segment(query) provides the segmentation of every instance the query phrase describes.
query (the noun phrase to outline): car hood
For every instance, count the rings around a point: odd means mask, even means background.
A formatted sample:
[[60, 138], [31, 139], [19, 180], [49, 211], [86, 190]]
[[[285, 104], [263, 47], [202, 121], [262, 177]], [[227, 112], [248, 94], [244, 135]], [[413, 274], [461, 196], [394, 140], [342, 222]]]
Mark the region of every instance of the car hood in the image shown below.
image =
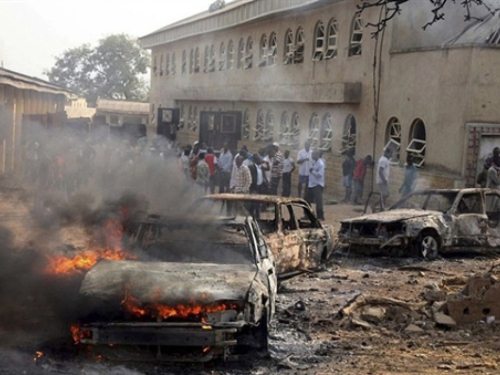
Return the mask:
[[387, 223], [425, 217], [432, 216], [438, 216], [443, 214], [441, 212], [410, 209], [394, 209], [396, 210], [391, 210], [359, 217], [340, 221], [343, 223], [353, 223], [374, 222], [378, 222]]
[[199, 302], [210, 303], [222, 300], [244, 300], [249, 289], [257, 273], [257, 266], [250, 264], [226, 264], [149, 262], [133, 261], [115, 261], [103, 260], [90, 270], [85, 276], [80, 289], [80, 295], [106, 300], [122, 298], [126, 292], [142, 303], [173, 303], [177, 304]]

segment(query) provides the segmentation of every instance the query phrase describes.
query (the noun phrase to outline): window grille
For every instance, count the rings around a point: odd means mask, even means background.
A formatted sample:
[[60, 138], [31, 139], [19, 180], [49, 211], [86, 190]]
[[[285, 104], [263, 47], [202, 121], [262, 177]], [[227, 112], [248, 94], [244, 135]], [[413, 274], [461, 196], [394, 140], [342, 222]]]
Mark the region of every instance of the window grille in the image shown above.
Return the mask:
[[406, 150], [408, 154], [413, 156], [414, 161], [414, 165], [418, 167], [423, 167], [425, 163], [426, 145], [426, 131], [425, 126], [422, 120], [416, 120], [413, 124], [410, 132], [411, 136], [408, 146]]
[[237, 67], [238, 69], [242, 69], [245, 67], [245, 63], [246, 55], [245, 57], [246, 52], [245, 47], [245, 42], [243, 38], [241, 39], [240, 39], [238, 47]]
[[315, 149], [319, 149], [320, 137], [320, 123], [318, 115], [315, 113], [313, 113], [310, 120], [309, 127], [309, 136], [308, 138], [311, 144], [311, 148]]
[[268, 40], [266, 34], [264, 34], [261, 39], [260, 44], [259, 64], [259, 67], [263, 67], [267, 65], [267, 60], [268, 54], [267, 56], [268, 48]]
[[389, 121], [386, 133], [386, 142], [385, 149], [390, 149], [392, 152], [391, 164], [398, 164], [400, 160], [400, 151], [402, 135], [402, 128], [400, 123], [397, 118], [391, 118]]
[[187, 68], [187, 54], [185, 49], [182, 54], [182, 66], [181, 68], [182, 74], [186, 74]]
[[164, 57], [162, 53], [160, 57], [160, 62], [159, 75], [162, 76], [163, 76], [164, 68]]
[[176, 55], [174, 51], [172, 54], [172, 55], [170, 67], [171, 69], [170, 73], [171, 75], [175, 75], [176, 73]]
[[269, 40], [268, 59], [268, 65], [272, 66], [276, 64], [278, 43], [276, 33], [273, 32], [270, 36]]
[[268, 111], [266, 118], [266, 121], [263, 133], [263, 140], [267, 142], [272, 142], [274, 138], [274, 115], [272, 111]]
[[243, 119], [242, 132], [242, 137], [244, 140], [248, 140], [250, 137], [250, 118], [249, 111], [247, 108], [244, 113]]
[[315, 48], [313, 52], [313, 56], [312, 60], [317, 62], [322, 60], [324, 56], [325, 46], [325, 39], [326, 37], [325, 32], [325, 28], [323, 22], [321, 22], [321, 21], [317, 23], [315, 30]]
[[299, 27], [296, 34], [296, 42], [295, 49], [296, 47], [294, 63], [298, 64], [303, 63], [304, 59], [305, 43], [305, 35], [304, 31], [302, 27]]
[[335, 19], [332, 19], [329, 24], [328, 29], [327, 45], [327, 49], [325, 55], [325, 59], [332, 59], [336, 57], [337, 57], [338, 52], [337, 47], [338, 27], [337, 23]]
[[257, 141], [263, 140], [264, 132], [265, 120], [264, 115], [262, 110], [259, 110], [257, 116], [256, 124], [255, 127], [254, 140]]
[[219, 71], [224, 71], [226, 66], [226, 51], [224, 43], [222, 41], [221, 45], [220, 50]]
[[199, 73], [200, 71], [200, 51], [198, 47], [197, 46], [195, 50], [194, 63], [194, 73]]
[[253, 40], [250, 36], [247, 41], [246, 48], [245, 66], [243, 67], [246, 69], [251, 69], [253, 65]]
[[284, 56], [284, 60], [283, 61], [285, 65], [289, 65], [293, 63], [294, 62], [295, 52], [296, 51], [294, 38], [292, 30], [289, 29], [286, 33], [285, 40]]
[[321, 128], [319, 147], [320, 150], [325, 151], [330, 151], [332, 150], [333, 128], [332, 122], [330, 114], [326, 114], [322, 121]]
[[358, 12], [354, 18], [352, 23], [351, 30], [351, 35], [349, 49], [349, 56], [361, 55], [362, 51], [363, 26], [361, 16]]
[[289, 146], [291, 141], [291, 137], [289, 117], [287, 112], [285, 110], [282, 115], [281, 119], [279, 137], [279, 143], [282, 145]]
[[348, 115], [345, 122], [341, 139], [342, 145], [340, 152], [342, 154], [351, 149], [355, 154], [356, 149], [357, 137], [357, 126], [355, 118], [353, 115]]

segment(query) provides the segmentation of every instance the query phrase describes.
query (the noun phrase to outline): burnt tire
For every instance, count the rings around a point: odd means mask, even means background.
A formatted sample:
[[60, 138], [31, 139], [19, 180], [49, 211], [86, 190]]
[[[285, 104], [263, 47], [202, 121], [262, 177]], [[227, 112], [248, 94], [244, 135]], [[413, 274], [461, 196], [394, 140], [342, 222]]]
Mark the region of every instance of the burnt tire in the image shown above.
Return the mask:
[[430, 260], [434, 260], [438, 258], [439, 254], [440, 246], [441, 242], [439, 236], [435, 233], [431, 231], [424, 231], [419, 235], [415, 244], [417, 252], [421, 256], [425, 259]]

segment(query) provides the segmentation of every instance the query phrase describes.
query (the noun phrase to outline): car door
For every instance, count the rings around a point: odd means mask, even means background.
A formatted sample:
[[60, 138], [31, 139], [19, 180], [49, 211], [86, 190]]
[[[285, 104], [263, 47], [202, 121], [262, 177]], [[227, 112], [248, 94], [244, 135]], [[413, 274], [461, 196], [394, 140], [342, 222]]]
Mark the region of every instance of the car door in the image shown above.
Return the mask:
[[493, 247], [495, 248], [500, 246], [500, 191], [491, 190], [485, 193], [486, 213], [488, 220], [488, 224], [486, 228], [486, 245], [489, 247]]
[[456, 247], [472, 247], [483, 246], [485, 245], [488, 220], [484, 207], [484, 200], [482, 194], [479, 192], [467, 192], [458, 196], [454, 208], [454, 219], [452, 236], [454, 237], [453, 245]]
[[279, 251], [278, 267], [280, 275], [284, 273], [295, 271], [300, 269], [302, 264], [302, 251], [303, 242], [301, 234], [298, 227], [298, 224], [293, 213], [293, 209], [290, 204], [283, 203], [279, 205], [280, 216], [279, 229], [279, 235], [282, 240], [282, 247]]
[[301, 251], [300, 255], [301, 263], [301, 268], [312, 268], [316, 267], [320, 264], [323, 251], [327, 247], [328, 238], [327, 234], [319, 221], [315, 216], [307, 205], [298, 203], [293, 203], [291, 206], [298, 225], [298, 233], [300, 237], [301, 245]]

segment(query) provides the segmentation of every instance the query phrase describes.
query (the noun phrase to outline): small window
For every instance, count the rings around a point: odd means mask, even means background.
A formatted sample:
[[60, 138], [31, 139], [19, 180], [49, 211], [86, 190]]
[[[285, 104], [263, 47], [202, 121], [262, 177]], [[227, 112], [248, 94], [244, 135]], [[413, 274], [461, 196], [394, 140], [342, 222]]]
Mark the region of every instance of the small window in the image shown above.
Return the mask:
[[153, 72], [156, 77], [158, 71], [157, 62], [157, 58], [156, 54], [153, 58]]
[[182, 66], [181, 71], [182, 69], [182, 74], [186, 74], [187, 70], [187, 54], [186, 50], [183, 50], [182, 57]]
[[266, 34], [263, 34], [261, 38], [260, 45], [259, 63], [259, 67], [263, 67], [267, 65], [268, 61], [268, 40]]
[[279, 137], [279, 143], [282, 145], [289, 146], [290, 138], [290, 121], [288, 113], [285, 110], [282, 115], [281, 119]]
[[160, 56], [160, 62], [159, 75], [162, 76], [163, 76], [164, 70], [164, 57], [162, 53]]
[[295, 44], [293, 32], [290, 28], [286, 33], [285, 39], [284, 58], [283, 62], [286, 66], [287, 65], [293, 64], [295, 55]]
[[398, 119], [394, 117], [389, 120], [386, 132], [386, 144], [384, 149], [390, 149], [392, 152], [391, 164], [398, 164], [400, 160], [400, 152], [402, 130], [401, 125]]
[[342, 148], [340, 151], [341, 154], [343, 154], [349, 150], [352, 150], [354, 154], [356, 153], [357, 133], [357, 125], [356, 120], [354, 116], [350, 114], [347, 117], [344, 123], [343, 131], [341, 139], [342, 144]]
[[319, 149], [323, 151], [331, 151], [332, 147], [333, 131], [332, 120], [330, 114], [326, 114], [323, 119], [321, 126], [320, 140]]
[[245, 67], [245, 63], [246, 55], [245, 57], [246, 52], [245, 47], [245, 42], [243, 38], [241, 39], [240, 40], [238, 46], [238, 55], [237, 59], [238, 63], [237, 66], [238, 69], [242, 69]]
[[274, 138], [274, 115], [272, 111], [268, 111], [266, 118], [266, 121], [264, 131], [263, 140], [267, 142], [272, 142]]
[[467, 214], [483, 214], [482, 198], [480, 193], [472, 193], [468, 194], [464, 194], [459, 202], [457, 206], [456, 212], [458, 215]]
[[302, 27], [297, 28], [296, 37], [296, 45], [295, 58], [294, 62], [297, 64], [303, 63], [304, 59], [305, 43], [305, 35], [304, 31]]
[[219, 71], [224, 71], [226, 67], [226, 51], [224, 42], [221, 43], [220, 52], [219, 67]]
[[191, 123], [191, 129], [192, 131], [196, 132], [198, 127], [198, 110], [196, 106], [195, 106], [193, 110], [192, 118]]
[[192, 106], [190, 105], [188, 110], [187, 123], [187, 129], [190, 130], [192, 129], [193, 111]]
[[250, 36], [247, 40], [246, 49], [246, 53], [245, 64], [244, 69], [251, 69], [253, 65], [253, 40]]
[[336, 57], [337, 57], [338, 52], [337, 51], [337, 45], [338, 25], [336, 19], [332, 19], [329, 24], [328, 28], [327, 43], [327, 50], [325, 55], [325, 59], [332, 59]]
[[242, 130], [242, 137], [244, 140], [248, 140], [250, 137], [250, 116], [249, 111], [247, 108], [244, 113], [243, 119]]
[[298, 229], [298, 227], [293, 214], [293, 210], [291, 206], [289, 205], [282, 204], [281, 206], [280, 204], [281, 220], [282, 230], [287, 231], [293, 231]]
[[299, 115], [296, 111], [292, 116], [291, 126], [290, 133], [290, 141], [292, 144], [291, 146], [295, 149], [299, 148], [300, 135], [300, 131], [301, 127]]
[[313, 55], [312, 60], [315, 61], [319, 61], [323, 60], [325, 48], [325, 41], [326, 37], [325, 32], [325, 28], [323, 22], [319, 21], [316, 26], [315, 31], [315, 48], [313, 52]]
[[211, 72], [215, 72], [216, 62], [215, 51], [215, 47], [213, 44], [210, 48], [210, 53], [208, 71]]
[[227, 70], [231, 70], [233, 68], [234, 64], [234, 45], [232, 40], [230, 40], [228, 44], [227, 55]]
[[277, 50], [278, 46], [277, 37], [276, 33], [273, 32], [270, 36], [269, 40], [268, 59], [268, 65], [272, 66], [276, 64], [277, 54]]
[[172, 55], [170, 67], [171, 69], [170, 73], [171, 75], [175, 75], [176, 73], [176, 55], [174, 51], [172, 54]]
[[165, 74], [166, 75], [170, 75], [171, 72], [170, 67], [170, 53], [167, 53], [166, 56]]
[[318, 149], [319, 147], [320, 135], [320, 123], [318, 115], [315, 113], [313, 113], [310, 120], [309, 127], [309, 136], [308, 138], [311, 143], [311, 148], [314, 149]]
[[194, 73], [199, 73], [200, 71], [200, 51], [198, 47], [197, 46], [195, 50], [194, 63]]
[[257, 116], [255, 129], [254, 140], [257, 141], [263, 140], [264, 134], [265, 121], [264, 114], [262, 110], [259, 110]]
[[193, 74], [194, 70], [195, 57], [194, 56], [194, 51], [192, 48], [190, 51], [190, 52], [189, 71], [190, 72], [188, 73]]
[[426, 143], [426, 131], [425, 126], [422, 120], [418, 119], [414, 121], [414, 122], [411, 128], [410, 135], [410, 140], [408, 146], [406, 150], [408, 154], [413, 156], [414, 161], [414, 165], [418, 167], [423, 167], [425, 163]]
[[351, 30], [351, 35], [348, 55], [350, 56], [361, 55], [362, 51], [363, 26], [361, 15], [360, 13], [356, 13], [352, 23]]

